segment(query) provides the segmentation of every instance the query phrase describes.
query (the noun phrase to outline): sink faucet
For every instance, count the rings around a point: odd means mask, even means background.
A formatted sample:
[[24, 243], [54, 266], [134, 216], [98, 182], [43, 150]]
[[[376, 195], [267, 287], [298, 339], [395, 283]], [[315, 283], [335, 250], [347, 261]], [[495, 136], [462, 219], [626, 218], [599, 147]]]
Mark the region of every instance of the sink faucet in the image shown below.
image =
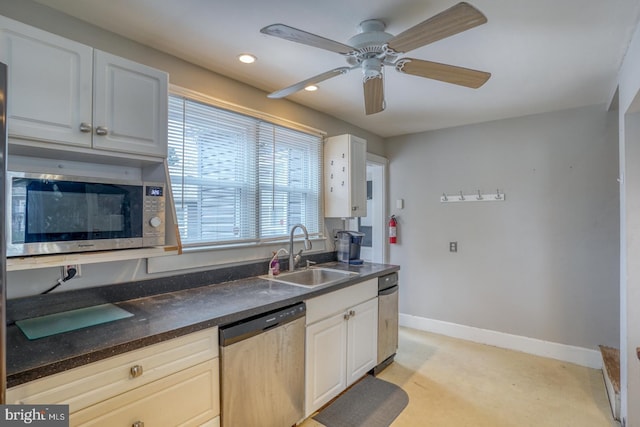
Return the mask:
[[304, 249], [309, 251], [312, 247], [311, 241], [309, 239], [308, 231], [304, 225], [299, 223], [295, 225], [291, 228], [290, 234], [289, 249], [289, 271], [294, 271], [296, 265], [300, 258], [300, 254], [303, 252], [302, 248], [295, 257], [293, 251], [293, 246], [294, 232], [296, 228], [301, 228], [304, 233]]

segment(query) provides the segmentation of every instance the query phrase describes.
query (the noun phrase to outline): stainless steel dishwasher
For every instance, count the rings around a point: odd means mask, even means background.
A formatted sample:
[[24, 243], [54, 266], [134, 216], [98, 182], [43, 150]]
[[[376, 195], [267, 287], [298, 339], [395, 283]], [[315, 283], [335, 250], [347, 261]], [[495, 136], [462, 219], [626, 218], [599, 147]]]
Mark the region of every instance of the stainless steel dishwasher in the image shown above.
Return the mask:
[[221, 379], [221, 419], [223, 427], [282, 427], [293, 426], [303, 418], [304, 394], [304, 359], [305, 317], [306, 309], [304, 302], [275, 311], [250, 318], [219, 328]]
[[395, 272], [378, 278], [378, 350], [377, 361], [378, 365], [373, 369], [375, 376], [393, 361], [398, 347], [398, 329], [399, 325], [398, 302], [398, 273]]

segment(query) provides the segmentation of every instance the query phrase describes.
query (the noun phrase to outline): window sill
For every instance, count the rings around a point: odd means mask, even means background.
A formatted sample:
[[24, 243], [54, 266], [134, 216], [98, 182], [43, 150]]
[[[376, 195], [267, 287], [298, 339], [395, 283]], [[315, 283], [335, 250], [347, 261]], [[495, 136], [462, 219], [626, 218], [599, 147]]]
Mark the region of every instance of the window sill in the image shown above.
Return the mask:
[[[204, 270], [216, 267], [228, 266], [263, 260], [267, 261], [272, 257], [272, 253], [283, 247], [288, 250], [289, 239], [262, 243], [218, 245], [205, 247], [183, 247], [182, 254], [165, 256], [161, 259], [149, 258], [147, 262], [147, 274], [170, 272], [187, 269]], [[326, 237], [315, 237], [310, 239], [313, 245], [313, 249], [304, 253], [326, 252], [330, 244]], [[300, 250], [303, 246], [301, 238], [297, 236], [294, 242], [294, 251]]]

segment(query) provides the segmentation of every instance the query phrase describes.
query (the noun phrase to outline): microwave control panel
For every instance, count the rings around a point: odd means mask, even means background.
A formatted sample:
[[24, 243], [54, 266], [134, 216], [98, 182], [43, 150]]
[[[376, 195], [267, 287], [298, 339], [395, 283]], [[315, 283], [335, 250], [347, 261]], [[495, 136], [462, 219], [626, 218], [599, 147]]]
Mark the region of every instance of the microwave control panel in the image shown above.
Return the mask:
[[144, 246], [157, 246], [165, 244], [165, 187], [163, 183], [154, 183], [146, 182], [144, 185], [144, 195], [143, 236]]

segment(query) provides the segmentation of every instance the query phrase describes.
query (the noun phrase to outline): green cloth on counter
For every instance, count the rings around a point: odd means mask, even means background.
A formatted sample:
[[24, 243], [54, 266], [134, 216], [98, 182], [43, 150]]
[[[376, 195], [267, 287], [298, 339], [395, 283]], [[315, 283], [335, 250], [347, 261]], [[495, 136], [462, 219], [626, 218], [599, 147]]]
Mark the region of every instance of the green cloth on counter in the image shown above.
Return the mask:
[[32, 340], [58, 334], [113, 321], [133, 316], [133, 314], [113, 304], [104, 304], [96, 306], [88, 307], [34, 318], [16, 321], [16, 324], [28, 339]]

